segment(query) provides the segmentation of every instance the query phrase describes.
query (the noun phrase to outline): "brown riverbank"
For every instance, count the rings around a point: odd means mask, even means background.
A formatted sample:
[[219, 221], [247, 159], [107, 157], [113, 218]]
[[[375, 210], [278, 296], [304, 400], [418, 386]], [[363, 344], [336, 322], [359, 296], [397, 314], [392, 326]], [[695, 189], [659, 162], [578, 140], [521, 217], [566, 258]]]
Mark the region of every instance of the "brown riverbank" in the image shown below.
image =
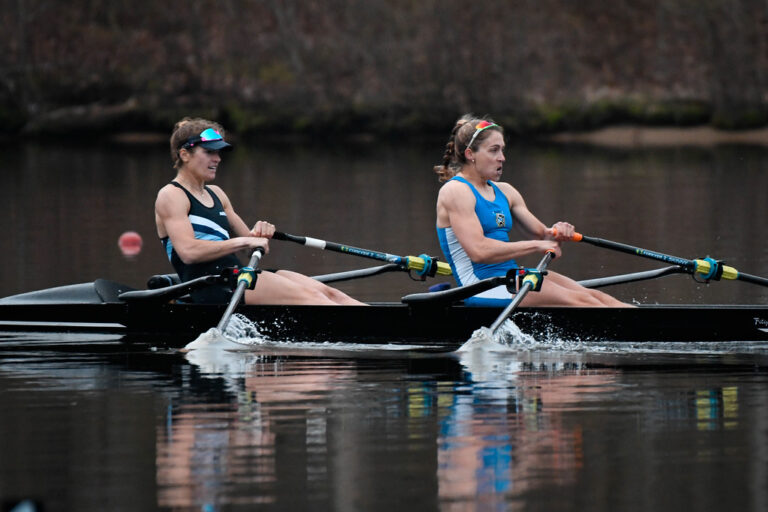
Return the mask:
[[7, 136], [77, 136], [108, 135], [124, 131], [167, 131], [180, 116], [194, 114], [215, 118], [242, 136], [326, 136], [366, 133], [378, 137], [447, 132], [461, 113], [491, 114], [517, 137], [538, 137], [570, 130], [587, 130], [624, 123], [651, 126], [711, 126], [722, 129], [750, 129], [768, 125], [768, 25], [760, 14], [766, 7], [759, 0], [726, 0], [714, 2], [509, 2], [489, 16], [487, 5], [453, 0], [413, 2], [375, 0], [356, 2], [185, 2], [182, 9], [163, 2], [10, 1], [0, 21], [5, 38], [0, 38], [0, 134]]

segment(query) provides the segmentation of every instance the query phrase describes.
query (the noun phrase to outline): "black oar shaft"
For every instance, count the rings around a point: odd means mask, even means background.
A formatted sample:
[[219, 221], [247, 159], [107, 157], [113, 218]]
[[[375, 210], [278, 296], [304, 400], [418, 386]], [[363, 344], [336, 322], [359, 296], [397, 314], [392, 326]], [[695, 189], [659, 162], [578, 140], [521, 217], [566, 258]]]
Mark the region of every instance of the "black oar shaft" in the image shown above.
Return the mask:
[[398, 264], [404, 263], [402, 257], [381, 252], [358, 248], [309, 237], [292, 235], [287, 233], [279, 232], [275, 232], [273, 238], [277, 240], [286, 240], [317, 249], [350, 254], [372, 259]]
[[[238, 305], [245, 291], [249, 284], [247, 280], [243, 279], [238, 279], [237, 285], [229, 304], [217, 327], [220, 332], [224, 332], [235, 309]], [[263, 255], [265, 251], [262, 247], [257, 247], [252, 254], [248, 266], [252, 268], [256, 268], [262, 255]]]
[[747, 274], [739, 272], [736, 279], [747, 282], [764, 286], [768, 286], [768, 278]]
[[577, 281], [577, 283], [586, 288], [598, 288], [612, 285], [629, 283], [659, 278], [665, 276], [674, 274], [687, 273], [687, 270], [675, 265], [662, 268], [626, 274]]
[[[309, 237], [292, 235], [284, 232], [274, 232], [273, 239], [295, 242], [308, 247], [353, 255], [396, 264], [406, 269], [422, 271], [427, 263], [423, 258], [411, 256], [405, 257], [387, 253], [365, 249]], [[437, 262], [437, 268], [436, 273], [440, 275], [451, 275], [451, 269], [449, 265], [443, 262]]]
[[739, 280], [768, 287], [768, 278], [743, 273], [734, 268], [708, 258], [691, 260], [644, 249], [626, 244], [588, 236], [577, 233], [571, 240], [576, 241], [582, 241], [593, 245], [672, 264], [680, 266], [691, 274], [703, 274], [705, 279], [710, 279], [715, 274], [714, 279]]
[[372, 276], [394, 271], [400, 271], [402, 270], [400, 266], [395, 264], [386, 264], [378, 266], [355, 270], [312, 276], [313, 279], [323, 283], [328, 283], [337, 282], [355, 279]]
[[401, 301], [406, 304], [437, 304], [457, 302], [476, 295], [485, 291], [504, 284], [508, 281], [505, 276], [494, 276], [482, 280], [475, 283], [450, 289], [440, 291], [415, 293], [409, 294], [401, 298]]
[[636, 255], [672, 264], [677, 265], [690, 270], [695, 270], [695, 263], [694, 261], [647, 250], [629, 245], [599, 238], [591, 237], [584, 235], [580, 235], [580, 239], [576, 237], [575, 241], [582, 241], [600, 247], [607, 248], [630, 254]]
[[[490, 327], [492, 334], [495, 334], [503, 323], [512, 313], [522, 301], [530, 290], [534, 288], [535, 284], [534, 279], [542, 279], [541, 275], [537, 276], [529, 275], [524, 278], [521, 288], [517, 291], [516, 295]], [[548, 251], [542, 259], [536, 269], [539, 273], [543, 273], [551, 260], [555, 257], [554, 251]]]

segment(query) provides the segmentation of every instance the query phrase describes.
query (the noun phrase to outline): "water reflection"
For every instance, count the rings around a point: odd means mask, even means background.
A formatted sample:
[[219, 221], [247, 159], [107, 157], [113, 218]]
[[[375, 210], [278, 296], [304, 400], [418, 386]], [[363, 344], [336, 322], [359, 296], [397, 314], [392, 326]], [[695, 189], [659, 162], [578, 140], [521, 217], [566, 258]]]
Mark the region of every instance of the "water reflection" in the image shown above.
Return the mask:
[[[751, 422], [741, 423], [740, 385], [706, 386], [707, 379], [678, 373], [676, 363], [661, 357], [671, 374], [626, 372], [618, 356], [600, 359], [588, 354], [556, 354], [540, 352], [472, 352], [454, 358], [389, 360], [309, 359], [243, 354], [245, 370], [231, 374], [211, 373], [204, 377], [222, 383], [234, 399], [224, 403], [190, 403], [175, 405], [169, 412], [168, 425], [158, 433], [158, 463], [159, 503], [171, 507], [235, 504], [273, 504], [275, 508], [328, 506], [338, 510], [383, 509], [413, 502], [443, 510], [506, 510], [524, 508], [524, 497], [588, 484], [601, 472], [624, 466], [624, 457], [654, 465], [666, 456], [638, 435], [638, 428], [652, 439], [669, 432], [740, 431]], [[679, 457], [708, 464], [723, 464], [729, 455], [718, 449], [703, 458], [696, 440], [682, 442]], [[743, 454], [754, 448], [766, 451], [768, 442], [744, 439], [743, 434], [731, 449]], [[381, 486], [402, 482], [420, 482], [416, 487], [398, 486], [395, 494], [381, 496]], [[565, 506], [564, 498], [552, 498], [555, 503]], [[759, 424], [768, 425], [764, 414]]]
[[535, 356], [472, 350], [461, 355], [461, 363], [467, 372], [468, 380], [462, 387], [471, 389], [472, 393], [460, 393], [450, 389], [451, 402], [442, 418], [438, 447], [440, 499], [448, 503], [462, 504], [455, 509], [468, 510], [465, 504], [477, 501], [478, 509], [507, 510], [504, 504], [512, 497], [551, 485], [574, 485], [578, 478], [577, 473], [584, 463], [582, 425], [569, 423], [565, 416], [585, 401], [596, 399], [597, 395], [615, 392], [618, 373], [615, 369], [586, 370], [578, 356], [551, 360], [541, 359]]
[[767, 503], [766, 476], [768, 413], [763, 405], [768, 399], [768, 359], [758, 354], [604, 354], [543, 351], [484, 351], [444, 357], [418, 357], [400, 354], [376, 358], [239, 354], [240, 362], [213, 369], [190, 364], [177, 354], [117, 345], [107, 339], [94, 341], [99, 351], [70, 343], [59, 345], [24, 333], [0, 348], [0, 435], [6, 442], [0, 456], [0, 499], [31, 498], [52, 510], [103, 510], [104, 503], [135, 503], [142, 509], [220, 510], [257, 508], [268, 510], [606, 510], [633, 509], [675, 510], [696, 505], [708, 509], [760, 510]]
[[727, 386], [729, 387], [701, 390], [697, 390], [695, 396], [697, 428], [703, 430], [734, 429], [738, 426], [738, 386]]
[[[221, 380], [235, 398], [231, 403], [214, 405], [184, 404], [172, 410], [168, 426], [158, 437], [158, 460], [159, 504], [170, 507], [204, 506], [213, 511], [225, 504], [279, 504], [278, 510], [325, 508], [332, 503], [340, 503], [343, 509], [355, 510], [357, 503], [372, 500], [365, 493], [371, 486], [370, 475], [355, 473], [368, 467], [361, 444], [384, 441], [375, 434], [371, 440], [367, 421], [389, 423], [388, 417], [400, 418], [409, 415], [412, 407], [398, 398], [382, 409], [381, 396], [372, 397], [374, 390], [358, 389], [366, 383], [356, 362], [343, 360], [307, 361], [241, 354], [247, 371], [226, 374], [208, 373], [209, 378]], [[389, 392], [397, 397], [410, 396], [412, 391], [401, 383], [394, 382]]]

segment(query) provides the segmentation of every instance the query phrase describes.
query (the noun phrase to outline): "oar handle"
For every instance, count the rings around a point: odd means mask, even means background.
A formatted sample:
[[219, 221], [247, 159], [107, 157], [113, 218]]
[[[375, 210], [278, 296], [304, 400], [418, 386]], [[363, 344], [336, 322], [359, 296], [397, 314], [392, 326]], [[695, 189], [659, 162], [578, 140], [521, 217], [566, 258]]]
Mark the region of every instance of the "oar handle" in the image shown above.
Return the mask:
[[[572, 241], [577, 242], [582, 240], [583, 237], [581, 233], [575, 232], [573, 236], [568, 240]], [[556, 227], [552, 227], [554, 228], [551, 228], [552, 235], [553, 237], [557, 237], [558, 232]]]
[[264, 247], [259, 246], [253, 252], [249, 261], [249, 267], [257, 267], [258, 263], [261, 258], [266, 252]]

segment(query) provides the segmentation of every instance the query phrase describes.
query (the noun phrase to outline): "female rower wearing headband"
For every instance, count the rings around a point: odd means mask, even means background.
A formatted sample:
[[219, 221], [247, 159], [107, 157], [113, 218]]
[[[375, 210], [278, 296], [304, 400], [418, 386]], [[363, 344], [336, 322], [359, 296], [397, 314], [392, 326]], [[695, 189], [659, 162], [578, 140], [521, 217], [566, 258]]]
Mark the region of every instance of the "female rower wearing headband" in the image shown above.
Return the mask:
[[[549, 229], [529, 211], [520, 193], [508, 183], [499, 182], [505, 160], [503, 129], [491, 120], [465, 115], [456, 122], [446, 146], [442, 164], [433, 168], [443, 185], [438, 195], [436, 227], [441, 248], [460, 286], [468, 285], [488, 277], [506, 275], [508, 270], [518, 266], [515, 259], [531, 254], [541, 254], [553, 249], [557, 257], [561, 255], [560, 241], [569, 240], [575, 232], [574, 226], [566, 222], [557, 222]], [[600, 291], [585, 288], [564, 275], [549, 271], [539, 292], [527, 294], [522, 302], [523, 306], [603, 306], [624, 307], [628, 305]], [[470, 305], [505, 305], [512, 298], [505, 286], [500, 286], [464, 301]], [[510, 241], [509, 234], [515, 221], [529, 240]]]
[[[170, 139], [171, 156], [177, 173], [175, 179], [160, 190], [155, 203], [156, 228], [170, 261], [183, 282], [205, 275], [219, 275], [224, 268], [240, 266], [240, 261], [236, 254], [241, 251], [251, 252], [258, 247], [268, 248], [268, 240], [275, 233], [275, 225], [259, 220], [251, 230], [235, 211], [228, 197], [220, 187], [207, 184], [215, 178], [221, 159], [220, 152], [231, 147], [224, 139], [224, 131], [219, 124], [203, 119], [185, 118], [176, 123]], [[362, 303], [337, 290], [304, 275], [290, 271], [280, 270], [275, 272], [263, 272], [258, 276], [254, 290], [245, 290], [245, 302], [251, 304], [337, 304], [362, 305]], [[204, 303], [228, 303], [233, 291], [225, 286], [205, 288], [191, 293], [193, 301]]]

